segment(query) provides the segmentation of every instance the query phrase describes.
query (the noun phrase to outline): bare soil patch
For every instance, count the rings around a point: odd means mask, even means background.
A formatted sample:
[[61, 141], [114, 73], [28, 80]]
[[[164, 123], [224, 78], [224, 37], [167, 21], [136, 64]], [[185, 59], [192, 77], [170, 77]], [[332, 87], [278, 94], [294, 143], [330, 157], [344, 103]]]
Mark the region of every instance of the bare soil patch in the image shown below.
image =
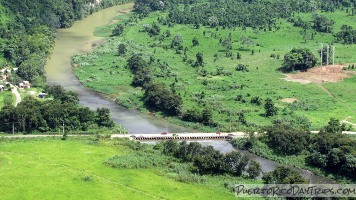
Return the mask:
[[290, 103], [296, 102], [294, 101], [298, 101], [298, 99], [294, 98], [285, 98], [280, 100], [283, 102]]
[[130, 9], [124, 9], [122, 10], [117, 11], [120, 13], [126, 14], [130, 12], [132, 10]]
[[350, 77], [353, 74], [355, 74], [355, 72], [347, 71], [341, 69], [344, 67], [349, 65], [343, 64], [345, 65], [331, 65], [320, 67], [315, 67], [305, 72], [299, 72], [295, 74], [285, 74], [286, 77], [284, 79], [288, 81], [297, 82], [304, 84], [310, 83], [337, 82], [341, 81], [346, 78]]

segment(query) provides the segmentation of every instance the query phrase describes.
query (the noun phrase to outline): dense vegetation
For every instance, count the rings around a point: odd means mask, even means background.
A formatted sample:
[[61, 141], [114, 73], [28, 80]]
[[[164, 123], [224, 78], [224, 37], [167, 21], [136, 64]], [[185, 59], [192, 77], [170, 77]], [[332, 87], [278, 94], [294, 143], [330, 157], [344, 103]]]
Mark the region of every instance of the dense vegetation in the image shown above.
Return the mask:
[[[257, 129], [276, 120], [286, 120], [304, 124], [312, 129], [319, 129], [331, 117], [342, 119], [348, 118], [353, 124], [356, 117], [351, 108], [355, 106], [352, 96], [356, 94], [352, 89], [356, 79], [350, 78], [339, 83], [315, 84], [303, 85], [282, 80], [283, 75], [279, 70], [296, 72], [310, 69], [321, 62], [317, 59], [321, 43], [334, 43], [336, 48], [335, 63], [352, 63], [356, 60], [352, 53], [355, 49], [356, 45], [343, 45], [343, 36], [337, 39], [337, 34], [343, 25], [351, 27], [354, 17], [353, 1], [282, 1], [165, 1], [143, 0], [136, 2], [134, 7], [136, 12], [128, 16], [123, 14], [117, 18], [121, 22], [97, 29], [97, 35], [110, 37], [110, 39], [91, 53], [74, 57], [72, 62], [76, 64], [75, 73], [84, 85], [116, 98], [116, 102], [124, 107], [140, 109], [145, 112], [153, 112], [185, 125], [212, 131], [225, 131]], [[285, 103], [284, 98], [297, 99], [292, 103]], [[269, 9], [275, 11], [271, 16], [267, 15]], [[333, 26], [327, 31], [323, 31], [325, 26]], [[255, 15], [250, 17], [249, 11]], [[329, 64], [331, 58], [329, 49]], [[230, 4], [243, 6], [229, 6]]]
[[114, 128], [114, 123], [110, 118], [110, 111], [106, 108], [98, 108], [96, 112], [89, 110], [89, 108], [79, 106], [79, 100], [76, 93], [70, 91], [66, 92], [61, 86], [46, 86], [46, 92], [53, 97], [53, 100], [40, 101], [31, 96], [25, 97], [19, 105], [15, 107], [11, 103], [4, 106], [0, 112], [0, 132], [21, 132], [25, 133], [40, 132], [48, 132], [50, 131], [57, 132], [58, 130], [63, 131], [79, 130], [84, 131], [90, 129], [95, 129], [103, 127]]
[[10, 1], [1, 1], [0, 6], [0, 62], [0, 68], [5, 67], [18, 67], [17, 76], [13, 77], [11, 81], [15, 83], [22, 79], [29, 81], [35, 85], [43, 85], [45, 82], [44, 66], [47, 56], [49, 55], [54, 44], [56, 29], [70, 27], [74, 21], [82, 18], [100, 9], [114, 5], [129, 2], [126, 0], [103, 0], [98, 3], [94, 0], [80, 0], [66, 1], [44, 0], [14, 0]]
[[202, 147], [200, 143], [194, 142], [190, 142], [189, 144], [185, 141], [179, 143], [170, 139], [169, 141], [163, 142], [162, 152], [166, 155], [172, 156], [179, 159], [180, 161], [185, 162], [192, 163], [193, 167], [191, 169], [192, 172], [198, 173], [202, 175], [207, 174], [214, 174], [216, 175], [225, 173], [236, 176], [241, 176], [244, 172], [248, 172], [249, 177], [256, 178], [261, 173], [261, 168], [258, 163], [249, 164], [249, 168], [246, 167], [249, 163], [249, 158], [236, 151], [231, 152], [226, 154], [225, 155], [216, 150], [211, 146], [206, 147]]
[[[273, 126], [264, 129], [265, 133], [261, 134], [257, 137], [252, 134], [251, 133], [249, 139], [236, 140], [232, 143], [239, 148], [248, 150], [271, 159], [276, 159], [281, 161], [291, 159], [291, 163], [300, 167], [306, 167], [310, 166], [322, 169], [337, 176], [346, 177], [355, 182], [356, 172], [356, 151], [354, 139], [350, 139], [346, 134], [342, 134], [341, 132], [347, 130], [347, 126], [332, 118], [326, 126], [317, 134], [313, 134], [300, 128], [292, 127], [288, 124], [284, 124], [278, 123]], [[297, 159], [300, 163], [296, 163]], [[277, 156], [272, 156], [272, 154]]]

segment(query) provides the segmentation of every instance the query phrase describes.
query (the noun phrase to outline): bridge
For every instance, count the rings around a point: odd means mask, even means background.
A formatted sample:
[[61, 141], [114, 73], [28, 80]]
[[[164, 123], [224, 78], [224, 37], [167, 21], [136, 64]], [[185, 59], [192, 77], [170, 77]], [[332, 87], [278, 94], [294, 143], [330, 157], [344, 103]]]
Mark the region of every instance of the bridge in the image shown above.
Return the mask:
[[223, 140], [235, 138], [240, 137], [244, 137], [245, 133], [241, 132], [225, 133], [218, 132], [214, 133], [171, 133], [149, 134], [115, 134], [111, 135], [111, 138], [128, 138], [131, 140], [139, 140], [137, 141], [146, 140]]
[[[226, 140], [236, 138], [246, 137], [246, 134], [243, 132], [235, 132], [227, 133], [218, 132], [214, 133], [167, 133], [145, 134], [114, 134], [110, 135], [110, 139], [121, 138], [128, 138], [131, 140], [143, 141], [156, 140]], [[48, 134], [34, 135], [36, 134], [21, 135], [17, 134], [13, 135], [0, 135], [0, 137], [7, 138], [25, 138], [48, 137], [62, 137], [64, 134]], [[69, 134], [66, 136], [81, 137], [86, 137], [93, 136], [93, 134]], [[356, 132], [348, 131], [343, 131], [343, 134], [347, 134], [356, 135]], [[320, 131], [310, 131], [315, 134]]]

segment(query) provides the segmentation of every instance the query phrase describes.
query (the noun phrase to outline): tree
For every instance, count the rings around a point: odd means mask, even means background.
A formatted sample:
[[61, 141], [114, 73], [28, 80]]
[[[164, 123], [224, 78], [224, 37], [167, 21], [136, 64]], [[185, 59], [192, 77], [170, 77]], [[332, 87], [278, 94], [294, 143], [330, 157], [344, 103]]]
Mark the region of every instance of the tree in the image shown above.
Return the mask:
[[265, 101], [265, 106], [264, 104], [265, 112], [265, 116], [268, 116], [266, 117], [277, 115], [278, 109], [275, 107], [273, 102], [272, 99], [268, 98]]
[[177, 46], [181, 46], [182, 42], [183, 44], [183, 39], [181, 34], [176, 34], [178, 35], [175, 35], [171, 43], [171, 48], [173, 48]]
[[168, 141], [163, 142], [163, 153], [167, 155], [176, 155], [179, 150], [179, 145], [176, 141], [172, 140], [168, 140]]
[[194, 65], [196, 66], [196, 67], [204, 65], [203, 64], [203, 54], [200, 52], [199, 51], [196, 55], [196, 61]]
[[124, 30], [124, 26], [122, 24], [118, 24], [112, 31], [112, 36], [119, 36], [123, 34]]
[[330, 118], [330, 119], [327, 126], [324, 127], [324, 131], [328, 133], [342, 133], [342, 127], [339, 121], [340, 120], [338, 120], [334, 118]]
[[250, 37], [246, 36], [242, 36], [240, 39], [240, 41], [241, 45], [245, 46], [246, 44], [247, 47], [252, 46], [255, 44], [254, 42]]
[[148, 66], [147, 62], [141, 57], [143, 56], [139, 54], [135, 54], [133, 55], [128, 59], [127, 66], [131, 71], [131, 72], [135, 73], [137, 71], [142, 70]]
[[295, 129], [288, 125], [282, 124], [278, 124], [267, 128], [266, 133], [268, 144], [271, 148], [275, 150], [279, 153], [290, 155], [293, 155], [298, 154], [303, 150], [307, 148], [310, 141], [309, 137], [311, 133], [308, 133], [303, 130], [301, 130]]
[[178, 95], [172, 92], [166, 88], [165, 84], [161, 83], [152, 83], [148, 85], [147, 85], [145, 90], [144, 97], [144, 101], [146, 105], [154, 109], [157, 109], [162, 111], [166, 114], [171, 115], [176, 115], [180, 113], [180, 111], [182, 103], [182, 98]]
[[241, 176], [243, 171], [244, 171], [246, 166], [248, 163], [248, 158], [244, 155], [237, 151], [233, 151], [231, 152], [226, 154], [223, 159], [223, 170], [228, 173], [238, 176]]
[[148, 70], [139, 70], [135, 72], [132, 80], [132, 86], [137, 87], [145, 87], [145, 85], [147, 85], [151, 83], [152, 79], [150, 75]]
[[115, 124], [114, 123], [110, 118], [110, 110], [107, 108], [97, 108], [96, 113], [96, 123], [99, 125], [97, 126], [106, 127], [113, 128]]
[[336, 23], [333, 20], [329, 19], [324, 16], [316, 14], [313, 17], [313, 27], [316, 31], [321, 32], [329, 33], [332, 32], [334, 23]]
[[259, 176], [262, 170], [260, 165], [257, 161], [253, 160], [252, 160], [249, 165], [246, 171], [247, 172], [249, 177], [254, 179], [255, 178]]
[[195, 36], [192, 41], [193, 48], [194, 46], [198, 46], [199, 44], [199, 42], [197, 38]]
[[352, 26], [344, 25], [342, 25], [341, 30], [341, 31], [335, 34], [335, 36], [339, 42], [341, 42], [345, 44], [356, 44], [356, 30], [354, 30]]
[[212, 146], [207, 146], [209, 147], [204, 147], [200, 149], [200, 152], [198, 156], [196, 156], [193, 162], [194, 166], [196, 167], [199, 174], [219, 174], [223, 173], [222, 169], [221, 168], [223, 156], [219, 151], [215, 150]]
[[304, 71], [315, 66], [317, 61], [317, 60], [313, 53], [308, 49], [304, 48], [300, 48], [298, 49], [294, 48], [288, 53], [284, 56], [284, 62], [281, 69], [284, 71], [288, 72], [296, 70], [302, 70]]
[[119, 45], [118, 52], [118, 53], [121, 57], [121, 55], [125, 55], [125, 54], [127, 51], [126, 45], [124, 43], [120, 43]]
[[304, 184], [309, 182], [309, 181], [305, 179], [296, 171], [290, 169], [289, 167], [285, 166], [278, 166], [272, 171], [264, 174], [262, 178], [265, 184]]

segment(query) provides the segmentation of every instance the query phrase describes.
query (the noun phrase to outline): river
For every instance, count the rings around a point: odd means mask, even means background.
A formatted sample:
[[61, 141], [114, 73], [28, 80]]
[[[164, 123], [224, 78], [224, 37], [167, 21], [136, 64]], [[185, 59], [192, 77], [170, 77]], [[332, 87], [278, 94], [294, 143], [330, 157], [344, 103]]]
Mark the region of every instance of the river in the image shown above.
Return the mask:
[[[96, 27], [102, 26], [111, 22], [111, 19], [118, 15], [118, 11], [123, 10], [131, 9], [134, 4], [126, 4], [105, 9], [97, 12], [80, 21], [76, 21], [71, 28], [63, 29], [58, 30], [55, 44], [52, 55], [47, 61], [45, 68], [48, 84], [52, 85], [57, 84], [62, 85], [65, 89], [73, 91], [77, 93], [80, 100], [81, 105], [94, 109], [101, 107], [106, 107], [110, 109], [112, 119], [117, 123], [121, 124], [131, 133], [139, 134], [150, 133], [170, 132], [173, 133], [192, 132], [192, 130], [170, 123], [163, 119], [160, 119], [150, 115], [133, 110], [129, 110], [118, 105], [114, 102], [106, 98], [101, 94], [86, 88], [82, 85], [72, 71], [71, 58], [73, 55], [87, 52], [92, 49], [92, 44], [97, 41], [104, 39], [95, 37], [93, 33]], [[236, 150], [231, 144], [226, 141], [207, 140], [209, 141], [198, 141], [204, 146], [211, 145], [216, 149], [224, 153]], [[253, 159], [261, 163], [262, 169], [265, 172], [272, 171], [279, 163], [262, 158], [247, 152], [243, 152], [249, 155]], [[330, 180], [319, 177], [307, 171], [294, 168], [298, 171], [306, 178], [311, 180], [314, 184], [321, 182], [325, 183], [330, 182]]]
[[78, 93], [81, 105], [94, 109], [101, 107], [106, 107], [110, 109], [112, 119], [117, 123], [121, 124], [131, 133], [141, 134], [142, 133], [158, 133], [163, 132], [180, 133], [190, 131], [192, 130], [170, 123], [165, 120], [155, 117], [133, 110], [129, 110], [118, 105], [114, 102], [105, 98], [103, 95], [86, 88], [81, 84], [72, 71], [71, 62], [71, 58], [73, 55], [87, 52], [92, 49], [92, 44], [97, 41], [104, 39], [102, 38], [95, 37], [93, 33], [96, 27], [102, 26], [110, 23], [112, 18], [118, 15], [120, 10], [132, 9], [133, 4], [126, 4], [108, 8], [97, 12], [80, 21], [76, 21], [71, 28], [58, 30], [54, 47], [53, 52], [47, 61], [45, 68], [48, 85], [58, 84], [63, 86], [66, 90], [70, 90]]

